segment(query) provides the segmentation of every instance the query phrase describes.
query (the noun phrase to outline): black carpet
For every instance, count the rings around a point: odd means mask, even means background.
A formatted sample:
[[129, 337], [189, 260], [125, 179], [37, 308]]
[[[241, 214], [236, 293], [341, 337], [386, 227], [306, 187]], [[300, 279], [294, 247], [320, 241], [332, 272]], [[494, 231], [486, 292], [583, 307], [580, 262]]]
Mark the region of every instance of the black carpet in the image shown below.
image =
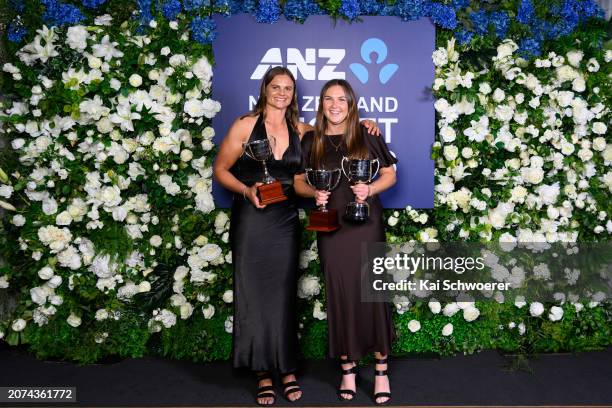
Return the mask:
[[[487, 351], [475, 355], [444, 358], [413, 358], [395, 359], [391, 361], [391, 381], [394, 405], [413, 406], [447, 406], [451, 405], [474, 406], [612, 406], [612, 348], [605, 351], [578, 354], [542, 355], [529, 361], [529, 370], [509, 370], [510, 359], [494, 351]], [[0, 386], [73, 386], [77, 388], [77, 403], [71, 406], [254, 406], [255, 379], [247, 371], [232, 370], [229, 363], [198, 364], [154, 358], [128, 359], [114, 363], [79, 366], [69, 363], [40, 361], [20, 349], [4, 349], [0, 350]], [[336, 362], [328, 361], [305, 361], [299, 378], [304, 394], [299, 406], [372, 406], [373, 365], [361, 367], [357, 398], [351, 403], [339, 403], [334, 390], [339, 382], [339, 373]], [[278, 396], [276, 405], [297, 407]], [[0, 404], [0, 406], [14, 406], [17, 404]]]

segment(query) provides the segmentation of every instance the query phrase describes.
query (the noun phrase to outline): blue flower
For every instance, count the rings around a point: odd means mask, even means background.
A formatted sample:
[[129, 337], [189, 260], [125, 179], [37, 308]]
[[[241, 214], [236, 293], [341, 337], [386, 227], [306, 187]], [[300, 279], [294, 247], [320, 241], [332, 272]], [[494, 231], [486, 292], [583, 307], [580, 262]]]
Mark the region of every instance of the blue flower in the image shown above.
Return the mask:
[[458, 23], [455, 10], [452, 6], [440, 4], [441, 3], [432, 3], [431, 13], [431, 17], [434, 22], [435, 23], [443, 28], [448, 29], [454, 29], [457, 27]]
[[518, 14], [517, 18], [520, 23], [528, 25], [531, 21], [535, 14], [535, 10], [530, 0], [522, 0], [518, 10]]
[[21, 21], [15, 20], [9, 24], [8, 31], [8, 40], [17, 43], [21, 42], [27, 33], [27, 29], [22, 25]]
[[378, 15], [383, 7], [383, 5], [377, 0], [360, 0], [359, 5], [360, 3], [360, 6], [361, 14], [366, 15]]
[[526, 38], [521, 41], [518, 52], [522, 56], [525, 58], [529, 58], [533, 56], [539, 56], [541, 53], [541, 43], [534, 38]]
[[579, 5], [581, 10], [580, 15], [582, 17], [583, 21], [588, 19], [592, 17], [603, 18], [605, 15], [605, 13], [599, 4], [592, 0], [583, 0]]
[[192, 37], [198, 42], [202, 44], [211, 44], [215, 40], [217, 35], [216, 31], [216, 24], [212, 18], [208, 17], [205, 18], [197, 16], [199, 17], [194, 18], [190, 24], [190, 28], [192, 32]]
[[492, 12], [489, 17], [489, 22], [493, 24], [494, 28], [496, 34], [499, 39], [505, 39], [509, 25], [509, 17], [506, 11], [502, 11], [500, 12]]
[[139, 7], [139, 14], [140, 26], [138, 30], [140, 32], [142, 32], [144, 26], [148, 25], [150, 21], [154, 19], [151, 10], [151, 0], [136, 0]]
[[404, 21], [415, 20], [425, 16], [430, 16], [431, 7], [428, 1], [424, 0], [397, 0], [395, 7], [395, 11], [394, 15], [401, 17]]
[[281, 13], [279, 5], [277, 0], [259, 0], [259, 6], [256, 11], [255, 14], [256, 21], [259, 23], [267, 23], [271, 24], [277, 22], [279, 18]]
[[579, 20], [578, 7], [577, 3], [573, 0], [565, 0], [562, 6], [561, 11], [561, 17], [562, 17], [560, 26], [561, 28], [559, 34], [562, 35], [567, 35], [572, 33], [578, 24]]
[[470, 31], [467, 31], [465, 28], [461, 27], [454, 32], [454, 35], [460, 45], [464, 45], [470, 43], [472, 39], [474, 36], [474, 32]]
[[470, 18], [472, 22], [476, 32], [479, 35], [488, 35], [489, 18], [485, 10], [481, 10], [479, 11], [470, 13]]
[[327, 13], [319, 6], [319, 4], [314, 0], [304, 0], [304, 10], [306, 15], [323, 15]]
[[352, 21], [356, 19], [360, 14], [360, 8], [359, 4], [357, 0], [342, 0], [341, 6], [339, 10], [340, 15], [344, 16]]
[[51, 26], [56, 26], [60, 27], [66, 25], [74, 25], [85, 19], [85, 17], [80, 10], [80, 9], [73, 5], [69, 4], [60, 3], [54, 0], [41, 0], [42, 4], [46, 7], [42, 17], [46, 25]]
[[307, 15], [305, 11], [304, 4], [302, 0], [289, 0], [285, 3], [283, 11], [286, 18], [290, 20], [294, 20], [302, 22], [306, 19]]
[[106, 2], [106, 0], [82, 0], [82, 5], [87, 8], [91, 9], [95, 9]]
[[183, 0], [184, 5], [184, 9], [187, 11], [198, 10], [210, 6], [210, 0]]
[[182, 7], [179, 0], [167, 0], [162, 3], [161, 8], [162, 13], [166, 19], [171, 20], [175, 20], [180, 12], [182, 11]]

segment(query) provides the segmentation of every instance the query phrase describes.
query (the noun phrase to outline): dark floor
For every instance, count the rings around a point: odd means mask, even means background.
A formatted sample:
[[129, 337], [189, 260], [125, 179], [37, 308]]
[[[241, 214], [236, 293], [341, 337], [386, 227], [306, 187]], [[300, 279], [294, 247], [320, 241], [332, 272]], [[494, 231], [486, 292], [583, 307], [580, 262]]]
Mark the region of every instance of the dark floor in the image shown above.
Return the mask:
[[[612, 348], [605, 351], [578, 354], [542, 355], [528, 362], [531, 372], [524, 370], [509, 370], [509, 358], [491, 350], [474, 355], [445, 358], [405, 358], [391, 360], [391, 381], [394, 405], [415, 406], [442, 406], [446, 405], [479, 406], [540, 406], [563, 405], [567, 406], [612, 405]], [[38, 361], [22, 349], [0, 349], [0, 386], [73, 386], [77, 388], [77, 406], [252, 406], [255, 384], [254, 378], [247, 372], [233, 370], [228, 363], [198, 364], [154, 358], [128, 359], [112, 364], [99, 364], [80, 367], [70, 363]], [[373, 405], [371, 397], [373, 382], [372, 365], [361, 368], [357, 398], [350, 404], [338, 402], [335, 391], [340, 376], [336, 363], [329, 361], [305, 361], [299, 380], [305, 393], [299, 406], [331, 406], [335, 405], [368, 406]], [[294, 406], [280, 397], [276, 405]]]

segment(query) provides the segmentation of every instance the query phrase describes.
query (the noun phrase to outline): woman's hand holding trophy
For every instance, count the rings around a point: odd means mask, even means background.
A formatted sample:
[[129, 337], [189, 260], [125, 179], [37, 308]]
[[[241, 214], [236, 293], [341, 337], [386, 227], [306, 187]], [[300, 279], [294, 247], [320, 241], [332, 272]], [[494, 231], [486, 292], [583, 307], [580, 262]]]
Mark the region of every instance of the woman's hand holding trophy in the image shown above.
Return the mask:
[[273, 156], [273, 146], [270, 145], [276, 141], [272, 135], [267, 138], [255, 140], [244, 144], [244, 153], [252, 159], [261, 162], [264, 170], [264, 176], [260, 183], [255, 183], [258, 193], [260, 206], [256, 205], [256, 201], [250, 198], [250, 201], [258, 208], [262, 208], [266, 205], [282, 201], [287, 199], [282, 188], [282, 184], [271, 176], [267, 168], [266, 161]]

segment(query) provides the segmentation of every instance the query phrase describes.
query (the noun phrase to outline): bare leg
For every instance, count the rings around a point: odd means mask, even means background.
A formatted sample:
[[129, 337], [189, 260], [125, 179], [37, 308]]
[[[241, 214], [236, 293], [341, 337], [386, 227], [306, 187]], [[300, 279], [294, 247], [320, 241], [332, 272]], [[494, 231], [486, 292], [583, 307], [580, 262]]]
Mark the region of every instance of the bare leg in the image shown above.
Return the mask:
[[348, 360], [348, 356], [344, 355], [340, 357], [341, 361], [348, 361], [340, 365], [345, 372], [348, 370], [352, 370], [353, 372], [347, 374], [343, 373], [341, 382], [340, 386], [340, 390], [348, 390], [353, 392], [349, 393], [340, 392], [339, 394], [342, 399], [348, 400], [352, 400], [356, 391], [356, 373], [353, 367], [356, 367], [356, 363]]
[[[374, 385], [374, 393], [390, 393], [390, 387], [388, 375], [384, 374], [385, 375], [376, 375]], [[375, 398], [375, 402], [378, 404], [384, 404], [390, 400], [390, 396], [380, 396]], [[377, 363], [375, 366], [375, 371], [385, 372], [388, 367], [388, 363], [381, 364]], [[387, 359], [387, 355], [383, 355], [379, 352], [375, 352], [375, 358], [380, 361], [384, 361]]]

